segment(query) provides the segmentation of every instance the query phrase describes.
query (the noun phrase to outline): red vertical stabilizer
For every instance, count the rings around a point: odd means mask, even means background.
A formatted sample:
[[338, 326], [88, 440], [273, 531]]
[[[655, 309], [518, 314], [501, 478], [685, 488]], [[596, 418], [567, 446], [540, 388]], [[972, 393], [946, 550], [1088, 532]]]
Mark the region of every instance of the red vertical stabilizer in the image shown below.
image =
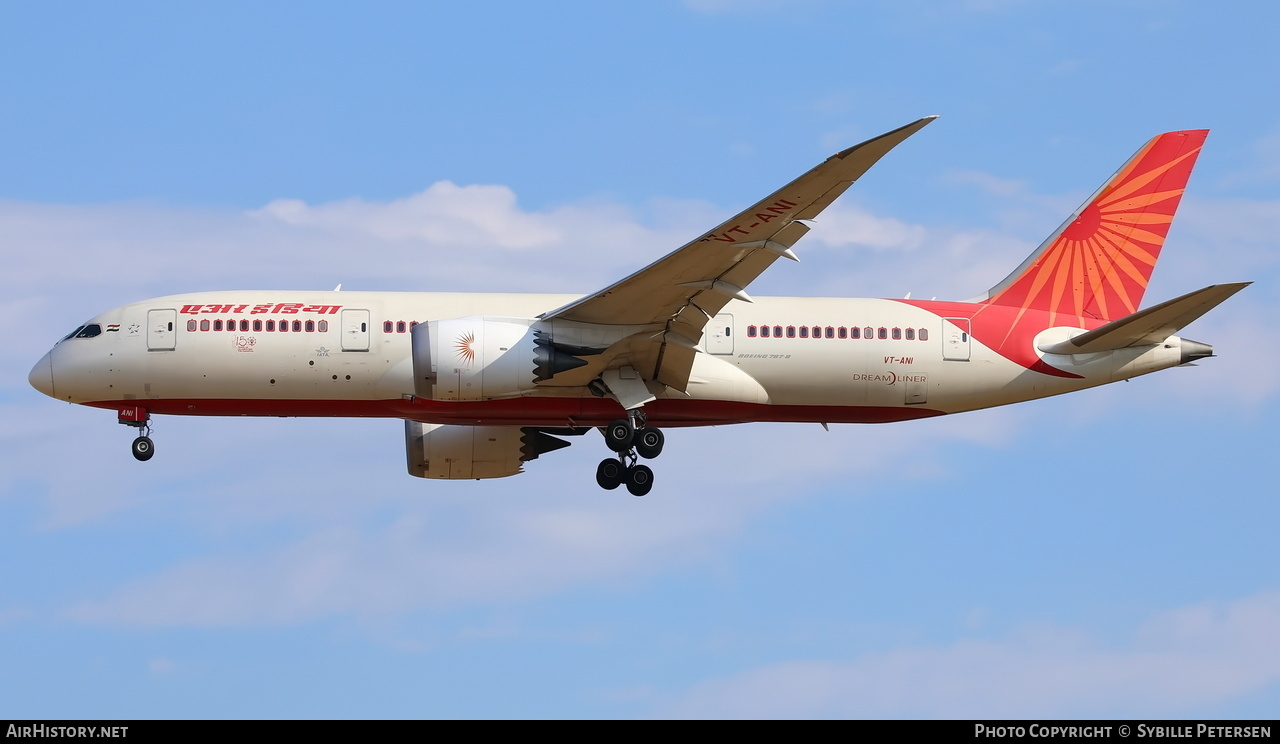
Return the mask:
[[1054, 233], [1016, 271], [990, 291], [984, 303], [1018, 308], [1015, 326], [1028, 310], [1047, 311], [1050, 325], [1056, 324], [1058, 315], [1113, 320], [1137, 312], [1173, 218], [1208, 130], [1190, 130], [1162, 134], [1149, 141], [1084, 205]]

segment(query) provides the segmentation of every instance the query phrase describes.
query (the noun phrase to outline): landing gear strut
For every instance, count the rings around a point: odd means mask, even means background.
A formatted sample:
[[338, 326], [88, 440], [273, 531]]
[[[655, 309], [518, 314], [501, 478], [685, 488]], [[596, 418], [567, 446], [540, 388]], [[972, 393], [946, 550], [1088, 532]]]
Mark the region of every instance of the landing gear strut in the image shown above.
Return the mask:
[[642, 496], [650, 492], [653, 485], [653, 472], [649, 467], [638, 463], [639, 458], [652, 459], [661, 453], [664, 443], [664, 436], [659, 429], [647, 426], [647, 422], [642, 410], [630, 410], [626, 419], [615, 420], [602, 430], [608, 447], [617, 453], [617, 457], [602, 460], [597, 467], [596, 479], [599, 486], [608, 490], [613, 490], [624, 484], [632, 495]]
[[131, 450], [134, 458], [140, 461], [146, 461], [152, 458], [154, 454], [154, 443], [149, 436], [151, 429], [149, 422], [150, 416], [146, 410], [138, 407], [121, 408], [118, 412], [118, 423], [138, 428], [139, 435], [132, 443]]

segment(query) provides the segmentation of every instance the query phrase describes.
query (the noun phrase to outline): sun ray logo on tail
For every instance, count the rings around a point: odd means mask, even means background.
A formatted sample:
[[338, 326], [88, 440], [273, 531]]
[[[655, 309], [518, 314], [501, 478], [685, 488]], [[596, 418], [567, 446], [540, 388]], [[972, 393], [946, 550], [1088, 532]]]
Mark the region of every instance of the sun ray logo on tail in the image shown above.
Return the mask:
[[[1017, 308], [1004, 340], [1021, 335], [1015, 331], [1027, 321], [1037, 326], [1034, 331], [1060, 324], [1076, 324], [1078, 317], [1106, 321], [1124, 317], [1138, 310], [1169, 229], [1208, 130], [1189, 130], [1158, 135], [1137, 152], [1069, 221], [1059, 228], [1021, 268], [992, 290], [984, 304]], [[1029, 321], [1028, 311], [1041, 311], [1048, 314]]]

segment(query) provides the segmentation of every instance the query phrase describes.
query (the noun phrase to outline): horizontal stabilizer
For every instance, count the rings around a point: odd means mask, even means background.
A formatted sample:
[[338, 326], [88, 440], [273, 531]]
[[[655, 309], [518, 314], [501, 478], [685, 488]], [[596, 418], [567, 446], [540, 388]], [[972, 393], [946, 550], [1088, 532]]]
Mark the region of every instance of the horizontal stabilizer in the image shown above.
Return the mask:
[[1135, 346], [1159, 344], [1251, 283], [1244, 282], [1213, 285], [1165, 302], [1114, 321], [1065, 341], [1039, 346], [1041, 352], [1056, 354], [1082, 354], [1108, 351]]

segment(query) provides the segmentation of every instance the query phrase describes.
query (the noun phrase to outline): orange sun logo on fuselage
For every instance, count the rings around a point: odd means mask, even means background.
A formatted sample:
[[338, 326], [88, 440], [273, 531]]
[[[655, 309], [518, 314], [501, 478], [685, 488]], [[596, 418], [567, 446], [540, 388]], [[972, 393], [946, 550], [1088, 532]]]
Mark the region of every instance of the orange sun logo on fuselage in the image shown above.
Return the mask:
[[475, 350], [473, 347], [475, 340], [475, 336], [474, 332], [468, 332], [458, 337], [454, 346], [456, 354], [469, 365], [473, 364], [475, 360]]

